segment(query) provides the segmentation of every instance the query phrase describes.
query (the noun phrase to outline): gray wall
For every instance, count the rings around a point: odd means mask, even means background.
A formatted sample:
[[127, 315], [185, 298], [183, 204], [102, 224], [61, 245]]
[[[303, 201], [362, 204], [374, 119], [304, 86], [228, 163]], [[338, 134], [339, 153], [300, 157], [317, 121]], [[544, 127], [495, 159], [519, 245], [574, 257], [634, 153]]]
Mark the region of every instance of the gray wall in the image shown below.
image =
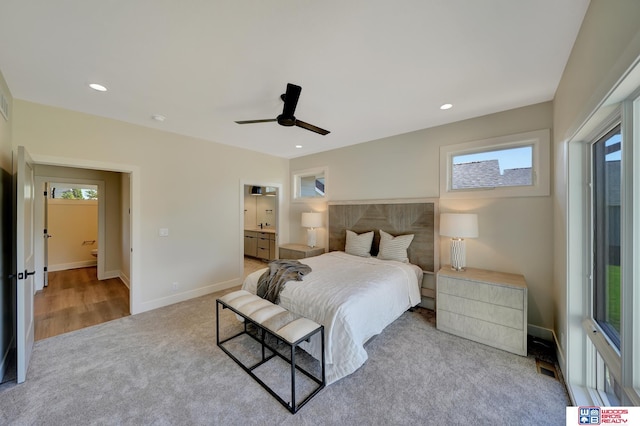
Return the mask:
[[640, 56], [640, 2], [636, 0], [592, 0], [589, 7], [554, 98], [554, 140], [555, 174], [553, 207], [554, 217], [554, 308], [556, 319], [554, 329], [559, 340], [561, 357], [565, 357], [566, 347], [566, 332], [569, 327], [580, 330], [580, 318], [567, 311], [567, 244], [567, 222], [568, 218], [567, 197], [567, 176], [569, 165], [567, 159], [567, 142], [604, 99], [624, 73]]
[[[427, 129], [290, 160], [291, 173], [309, 168], [328, 166], [326, 189], [331, 200], [364, 200], [433, 197], [439, 197], [440, 179], [439, 159], [441, 146], [485, 139], [543, 129], [552, 129], [552, 103], [543, 103]], [[541, 337], [549, 338], [554, 322], [552, 286], [553, 249], [552, 206], [550, 195], [541, 197], [489, 198], [462, 200], [440, 199], [440, 211], [471, 211], [479, 214], [479, 238], [467, 241], [467, 266], [523, 274], [529, 286], [529, 321], [531, 325], [543, 328]], [[300, 225], [301, 213], [308, 210], [325, 211], [325, 203], [293, 203], [291, 207], [291, 242], [305, 242], [305, 231]], [[442, 237], [440, 249], [441, 264], [449, 262], [449, 241]], [[324, 237], [326, 246], [326, 233], [324, 228], [319, 234], [319, 242]]]
[[[24, 145], [36, 163], [84, 167], [96, 164], [98, 169], [131, 173], [131, 239], [132, 257], [130, 281], [133, 313], [149, 310], [240, 284], [242, 279], [243, 254], [242, 219], [240, 208], [242, 192], [241, 183], [255, 181], [286, 185], [288, 173], [288, 160], [212, 142], [113, 120], [19, 100], [14, 100], [13, 147]], [[287, 222], [288, 204], [281, 211], [281, 223]], [[169, 229], [169, 237], [160, 237], [158, 231], [163, 228]], [[173, 289], [173, 282], [179, 283], [177, 291]], [[284, 242], [288, 232], [284, 230]]]
[[[14, 322], [14, 311], [15, 301], [14, 282], [8, 278], [12, 271], [13, 221], [12, 208], [13, 202], [12, 187], [13, 189], [12, 178], [13, 174], [12, 161], [11, 126], [11, 120], [7, 121], [0, 114], [0, 240], [0, 381], [6, 366], [6, 359], [13, 338]], [[9, 103], [9, 118], [12, 118], [12, 97], [0, 70], [0, 89]]]

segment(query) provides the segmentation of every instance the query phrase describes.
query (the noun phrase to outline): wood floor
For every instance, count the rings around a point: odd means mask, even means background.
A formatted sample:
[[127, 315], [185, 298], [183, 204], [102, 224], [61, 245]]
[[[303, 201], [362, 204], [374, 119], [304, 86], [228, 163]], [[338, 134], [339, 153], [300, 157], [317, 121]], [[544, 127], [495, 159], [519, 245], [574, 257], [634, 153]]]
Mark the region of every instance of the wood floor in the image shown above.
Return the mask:
[[49, 272], [49, 283], [47, 287], [35, 294], [34, 301], [35, 340], [38, 340], [102, 323], [129, 315], [129, 289], [117, 278], [98, 281], [95, 267]]
[[[118, 278], [98, 281], [95, 267], [49, 272], [49, 285], [41, 291], [37, 292], [34, 298], [35, 341], [98, 324], [129, 315], [129, 290]], [[267, 263], [260, 260], [246, 257], [245, 262], [245, 276], [258, 269], [266, 267]]]

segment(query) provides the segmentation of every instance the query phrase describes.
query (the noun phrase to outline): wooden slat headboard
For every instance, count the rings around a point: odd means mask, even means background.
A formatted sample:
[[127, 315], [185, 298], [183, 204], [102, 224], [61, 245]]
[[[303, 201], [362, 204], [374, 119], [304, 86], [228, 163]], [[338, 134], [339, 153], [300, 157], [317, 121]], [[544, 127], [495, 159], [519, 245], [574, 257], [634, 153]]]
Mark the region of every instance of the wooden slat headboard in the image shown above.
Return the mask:
[[436, 199], [421, 200], [357, 201], [330, 202], [328, 214], [329, 232], [329, 251], [345, 251], [346, 230], [350, 230], [359, 234], [365, 232], [374, 231], [374, 240], [371, 252], [372, 256], [377, 256], [380, 238], [379, 229], [395, 236], [409, 234], [414, 234], [414, 238], [408, 250], [409, 261], [421, 267], [423, 271], [435, 273], [438, 267], [438, 235], [437, 231], [438, 207]]

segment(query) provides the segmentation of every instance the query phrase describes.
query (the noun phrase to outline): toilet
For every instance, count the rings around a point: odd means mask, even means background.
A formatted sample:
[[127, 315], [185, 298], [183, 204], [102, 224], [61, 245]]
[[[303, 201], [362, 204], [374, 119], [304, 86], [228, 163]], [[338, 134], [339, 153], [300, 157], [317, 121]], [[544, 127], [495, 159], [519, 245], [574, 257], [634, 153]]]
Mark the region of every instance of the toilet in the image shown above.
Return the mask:
[[93, 249], [92, 248], [91, 253], [92, 256], [97, 258], [98, 253], [98, 249]]

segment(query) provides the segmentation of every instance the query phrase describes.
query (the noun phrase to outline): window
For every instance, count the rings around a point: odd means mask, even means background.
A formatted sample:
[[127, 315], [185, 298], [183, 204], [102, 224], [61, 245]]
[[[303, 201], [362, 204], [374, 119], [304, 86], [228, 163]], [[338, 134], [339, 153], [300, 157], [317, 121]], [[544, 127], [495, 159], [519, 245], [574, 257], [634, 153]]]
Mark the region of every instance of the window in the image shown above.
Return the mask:
[[450, 198], [499, 197], [549, 195], [549, 130], [532, 132], [441, 147], [441, 197]]
[[[567, 387], [575, 405], [640, 406], [640, 269], [637, 261], [640, 257], [640, 128], [640, 73], [635, 77], [626, 76], [624, 83], [613, 89], [610, 96], [575, 133], [567, 146], [567, 184], [566, 257], [567, 261], [566, 326], [558, 331], [560, 346], [565, 348]], [[636, 66], [634, 72], [640, 72], [640, 67]]]
[[451, 158], [453, 163], [451, 185], [453, 190], [482, 188], [491, 189], [496, 187], [519, 186], [531, 186], [533, 182], [532, 157], [533, 148], [530, 144], [529, 146], [518, 147], [496, 150], [485, 151], [477, 153], [461, 155], [455, 155]]
[[298, 171], [294, 172], [292, 185], [293, 189], [293, 199], [302, 201], [318, 199], [319, 200], [327, 198], [326, 191], [327, 170], [324, 168], [318, 168]]
[[592, 208], [593, 216], [592, 220], [593, 230], [593, 318], [618, 350], [620, 350], [620, 328], [621, 240], [621, 148], [622, 142], [620, 125], [617, 126], [595, 142], [592, 146]]
[[98, 186], [96, 185], [75, 184], [65, 183], [60, 184], [58, 183], [50, 183], [50, 198], [55, 199], [91, 200], [98, 200]]

